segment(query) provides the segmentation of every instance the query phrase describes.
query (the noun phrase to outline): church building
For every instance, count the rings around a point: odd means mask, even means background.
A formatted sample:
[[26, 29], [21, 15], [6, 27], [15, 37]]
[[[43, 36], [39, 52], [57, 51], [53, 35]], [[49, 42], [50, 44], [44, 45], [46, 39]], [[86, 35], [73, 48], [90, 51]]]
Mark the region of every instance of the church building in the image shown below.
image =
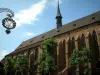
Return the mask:
[[[90, 49], [91, 51], [92, 49], [93, 57], [93, 62], [91, 62], [91, 67], [93, 72], [96, 73], [100, 73], [100, 11], [94, 13], [79, 19], [72, 22], [68, 23], [64, 25], [62, 23], [62, 17], [59, 5], [59, 3], [58, 3], [56, 19], [56, 28], [44, 33], [30, 39], [22, 42], [14, 51], [5, 56], [5, 58], [14, 58], [15, 56], [22, 55], [28, 55], [28, 56], [30, 63], [30, 68], [36, 68], [36, 64], [40, 54], [41, 52], [42, 54], [41, 45], [45, 39], [52, 38], [54, 38], [56, 40], [57, 44], [56, 57], [57, 57], [56, 62], [57, 60], [56, 67], [56, 72], [54, 73], [50, 73], [50, 75], [74, 75], [76, 74], [72, 71], [69, 71], [68, 64], [68, 59], [73, 51], [73, 49], [77, 49], [85, 47]], [[41, 75], [40, 73], [36, 72], [35, 73], [35, 69], [33, 69], [34, 75]], [[80, 75], [82, 75], [81, 73], [80, 71]]]

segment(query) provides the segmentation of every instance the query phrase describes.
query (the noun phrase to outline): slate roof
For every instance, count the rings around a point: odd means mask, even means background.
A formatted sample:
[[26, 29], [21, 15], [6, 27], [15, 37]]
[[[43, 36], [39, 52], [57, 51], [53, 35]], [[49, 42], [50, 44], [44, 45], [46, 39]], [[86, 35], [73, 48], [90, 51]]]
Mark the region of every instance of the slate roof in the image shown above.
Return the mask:
[[[66, 32], [76, 29], [81, 27], [95, 22], [100, 21], [100, 11], [97, 12], [82, 18], [69, 23], [64, 25], [58, 30], [60, 30], [58, 33], [56, 29], [53, 29], [45, 33], [39, 35], [28, 40], [24, 41], [17, 47], [15, 51], [7, 55], [9, 55], [19, 51], [21, 49], [25, 47], [36, 43], [42, 41], [47, 38], [53, 37]], [[95, 18], [95, 19], [94, 20], [94, 18]]]

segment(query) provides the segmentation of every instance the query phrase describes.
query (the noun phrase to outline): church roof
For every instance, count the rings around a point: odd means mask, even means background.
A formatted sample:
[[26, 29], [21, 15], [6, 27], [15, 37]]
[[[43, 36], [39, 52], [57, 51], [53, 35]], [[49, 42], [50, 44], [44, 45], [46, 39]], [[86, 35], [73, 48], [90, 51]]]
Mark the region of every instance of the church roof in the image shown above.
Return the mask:
[[39, 35], [28, 40], [24, 41], [17, 47], [15, 51], [9, 54], [8, 55], [21, 51], [22, 51], [22, 49], [26, 47], [26, 48], [30, 48], [29, 47], [31, 44], [33, 47], [33, 43], [35, 46], [35, 44], [44, 40], [44, 39], [56, 36], [66, 32], [68, 32], [75, 29], [88, 25], [95, 22], [100, 21], [100, 11], [97, 12], [82, 18], [69, 23], [64, 25], [63, 26], [59, 28], [59, 32], [55, 29], [53, 29], [45, 33]]

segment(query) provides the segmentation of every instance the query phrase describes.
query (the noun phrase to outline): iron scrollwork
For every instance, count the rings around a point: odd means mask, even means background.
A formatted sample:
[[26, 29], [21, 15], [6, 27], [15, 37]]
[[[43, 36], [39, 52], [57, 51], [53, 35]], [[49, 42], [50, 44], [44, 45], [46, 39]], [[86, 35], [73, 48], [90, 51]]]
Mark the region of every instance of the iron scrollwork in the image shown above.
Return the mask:
[[7, 8], [0, 8], [0, 13], [4, 12], [8, 12], [7, 17], [2, 20], [2, 24], [5, 29], [6, 27], [6, 32], [8, 35], [11, 31], [10, 30], [15, 28], [16, 26], [16, 22], [12, 19], [14, 16], [14, 15], [13, 11]]

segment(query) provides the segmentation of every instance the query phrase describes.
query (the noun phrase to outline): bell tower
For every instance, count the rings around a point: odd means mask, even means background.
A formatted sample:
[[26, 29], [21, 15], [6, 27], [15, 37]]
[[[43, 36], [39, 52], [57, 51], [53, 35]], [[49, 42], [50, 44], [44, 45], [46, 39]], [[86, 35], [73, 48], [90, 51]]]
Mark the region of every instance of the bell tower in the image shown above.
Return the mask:
[[60, 12], [59, 2], [58, 0], [57, 12], [56, 19], [56, 24], [57, 26], [56, 27], [58, 31], [59, 29], [62, 25], [62, 16]]

